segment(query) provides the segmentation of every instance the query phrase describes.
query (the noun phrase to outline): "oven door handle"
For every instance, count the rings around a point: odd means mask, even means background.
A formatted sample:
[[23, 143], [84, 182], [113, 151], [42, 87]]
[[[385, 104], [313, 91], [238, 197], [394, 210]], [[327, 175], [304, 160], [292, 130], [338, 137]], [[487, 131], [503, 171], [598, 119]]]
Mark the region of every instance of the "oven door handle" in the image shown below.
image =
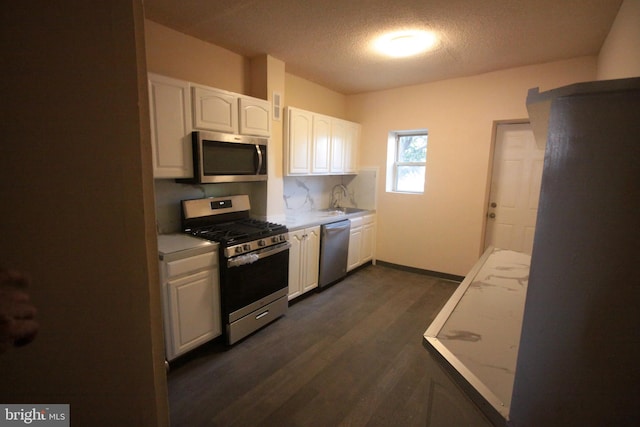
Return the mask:
[[279, 253], [289, 249], [291, 245], [288, 241], [283, 243], [282, 243], [244, 255], [240, 255], [227, 260], [227, 268], [238, 267], [243, 265], [250, 264], [259, 260]]

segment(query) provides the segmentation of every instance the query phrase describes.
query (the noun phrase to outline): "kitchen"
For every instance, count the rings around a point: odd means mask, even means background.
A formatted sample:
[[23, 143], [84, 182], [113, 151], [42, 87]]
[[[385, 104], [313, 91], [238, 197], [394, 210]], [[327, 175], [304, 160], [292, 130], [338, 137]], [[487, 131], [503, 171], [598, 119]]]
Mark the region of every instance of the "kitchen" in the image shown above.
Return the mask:
[[[3, 189], [3, 198], [17, 208], [5, 214], [3, 259], [33, 274], [36, 283], [32, 289], [43, 324], [43, 332], [31, 347], [4, 357], [2, 372], [22, 399], [73, 401], [78, 419], [90, 420], [91, 415], [109, 409], [104, 418], [121, 425], [155, 425], [164, 418], [164, 389], [159, 324], [148, 319], [159, 319], [159, 306], [148, 304], [159, 297], [150, 283], [157, 283], [155, 240], [154, 204], [148, 145], [140, 125], [149, 115], [144, 106], [138, 107], [138, 83], [146, 81], [146, 70], [136, 75], [137, 59], [145, 56], [140, 31], [143, 23], [148, 36], [147, 69], [240, 93], [246, 93], [246, 59], [225, 50], [191, 41], [197, 48], [215, 52], [215, 61], [225, 67], [209, 67], [212, 72], [192, 71], [199, 76], [184, 76], [184, 54], [197, 71], [206, 56], [170, 47], [172, 41], [183, 36], [141, 20], [141, 9], [103, 5], [102, 16], [80, 5], [71, 17], [47, 4], [24, 13], [27, 4], [3, 16], [14, 40], [22, 42], [25, 51], [36, 53], [42, 62], [25, 63], [19, 55], [11, 56], [19, 66], [6, 78], [12, 108], [7, 138], [21, 142], [27, 137], [31, 144], [15, 144], [2, 169], [16, 186]], [[464, 276], [480, 254], [486, 176], [489, 159], [492, 120], [525, 119], [524, 97], [531, 86], [546, 89], [598, 78], [598, 72], [616, 58], [588, 56], [385, 92], [355, 95], [351, 99], [284, 72], [282, 63], [267, 58], [260, 66], [280, 69], [280, 91], [285, 94], [285, 104], [333, 116], [346, 117], [363, 125], [363, 139], [375, 139], [380, 130], [413, 128], [418, 121], [416, 104], [442, 123], [429, 131], [450, 135], [451, 147], [431, 139], [433, 160], [428, 189], [434, 200], [404, 202], [391, 194], [378, 193], [377, 204], [378, 224], [376, 256], [381, 260]], [[420, 236], [428, 235], [421, 255], [402, 250], [406, 233], [391, 239], [392, 230], [383, 226], [394, 218], [409, 222], [417, 216], [416, 209], [425, 228]], [[362, 153], [360, 164], [367, 166], [382, 164], [384, 156], [377, 150]], [[168, 43], [164, 70], [157, 66], [161, 60], [153, 34]], [[282, 202], [284, 190], [277, 178], [267, 183], [275, 201]], [[31, 156], [35, 146], [58, 159], [55, 164]], [[42, 224], [41, 207], [48, 207], [46, 214], [63, 213], [53, 224]], [[464, 123], [447, 121], [447, 116], [457, 115], [451, 109], [465, 113]], [[411, 96], [415, 92], [430, 93], [426, 105]], [[392, 108], [401, 101], [411, 103], [401, 114]], [[83, 33], [92, 45], [77, 43], [76, 31]], [[114, 20], [123, 30], [118, 38], [112, 34]], [[254, 201], [269, 213], [269, 200]], [[84, 325], [91, 313], [102, 321]], [[615, 67], [601, 77], [621, 76]], [[281, 170], [282, 161], [274, 158], [274, 170]], [[86, 207], [87, 195], [99, 210]], [[635, 53], [638, 45], [630, 40], [628, 50]], [[488, 98], [493, 101], [476, 107], [478, 100]], [[95, 234], [105, 238], [96, 249]], [[60, 98], [69, 100], [64, 109], [58, 106]], [[34, 78], [42, 78], [48, 85], [34, 84]], [[89, 346], [99, 336], [102, 346]], [[121, 354], [124, 347], [129, 349], [126, 360]], [[85, 91], [76, 93], [77, 85], [84, 85]], [[22, 219], [29, 219], [30, 227], [23, 227]], [[47, 20], [53, 16], [65, 25]], [[129, 247], [125, 257], [120, 248]], [[88, 162], [98, 157], [102, 163]], [[43, 90], [49, 101], [42, 101]], [[39, 195], [31, 200], [24, 195]]]

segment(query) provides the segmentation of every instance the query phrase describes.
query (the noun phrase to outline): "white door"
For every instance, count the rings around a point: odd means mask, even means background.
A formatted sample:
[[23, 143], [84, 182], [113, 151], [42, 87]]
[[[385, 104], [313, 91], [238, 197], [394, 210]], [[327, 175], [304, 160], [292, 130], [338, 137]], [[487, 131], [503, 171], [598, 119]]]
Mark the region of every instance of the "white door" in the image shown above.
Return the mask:
[[544, 149], [537, 146], [530, 125], [531, 124], [500, 124], [497, 129], [487, 222], [485, 236], [485, 247], [492, 246], [531, 254], [533, 243], [544, 156]]

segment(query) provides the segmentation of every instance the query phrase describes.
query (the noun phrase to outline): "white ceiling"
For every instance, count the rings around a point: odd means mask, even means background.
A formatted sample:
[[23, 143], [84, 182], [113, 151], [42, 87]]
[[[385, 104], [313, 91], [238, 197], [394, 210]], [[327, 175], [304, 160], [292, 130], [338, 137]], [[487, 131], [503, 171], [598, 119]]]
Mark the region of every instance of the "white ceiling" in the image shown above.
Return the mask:
[[[146, 17], [158, 23], [230, 50], [247, 57], [268, 54], [285, 62], [286, 71], [345, 94], [350, 94], [391, 88], [588, 55], [597, 55], [623, 0], [144, 0]], [[412, 58], [388, 59], [372, 52], [369, 46], [373, 37], [381, 32], [403, 28], [417, 28], [435, 30], [442, 38], [440, 46], [434, 51]]]

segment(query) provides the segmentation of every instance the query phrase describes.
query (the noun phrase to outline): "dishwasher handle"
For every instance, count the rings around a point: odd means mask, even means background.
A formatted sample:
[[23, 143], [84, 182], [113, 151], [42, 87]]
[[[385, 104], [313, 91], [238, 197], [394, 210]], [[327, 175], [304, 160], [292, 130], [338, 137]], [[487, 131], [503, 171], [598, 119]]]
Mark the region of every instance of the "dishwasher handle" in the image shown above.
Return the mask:
[[323, 237], [328, 235], [333, 234], [339, 233], [345, 231], [350, 231], [350, 221], [348, 220], [344, 220], [332, 223], [327, 224], [322, 226]]

